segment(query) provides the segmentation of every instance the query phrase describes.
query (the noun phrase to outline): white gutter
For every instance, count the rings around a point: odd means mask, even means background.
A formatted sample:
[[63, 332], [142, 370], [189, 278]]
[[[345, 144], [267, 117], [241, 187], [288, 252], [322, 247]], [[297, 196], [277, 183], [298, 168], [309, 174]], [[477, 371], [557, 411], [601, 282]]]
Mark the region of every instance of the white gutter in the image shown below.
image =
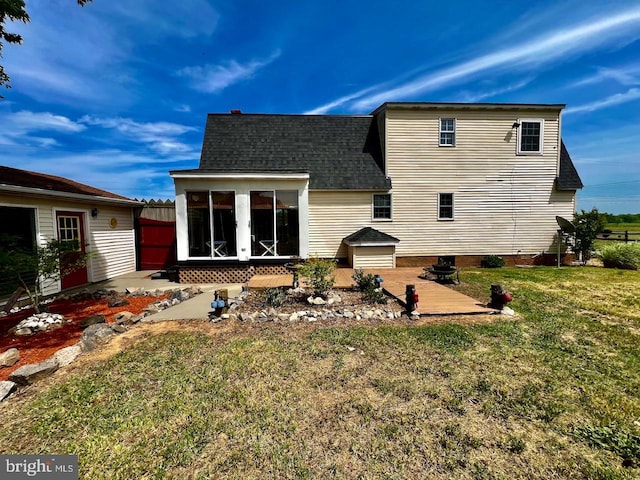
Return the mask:
[[193, 172], [185, 173], [175, 172], [169, 174], [173, 178], [181, 179], [196, 178], [227, 179], [268, 179], [272, 178], [277, 179], [297, 179], [304, 180], [309, 179], [309, 173], [222, 173], [200, 172]]
[[143, 202], [133, 200], [112, 198], [107, 197], [73, 193], [42, 189], [29, 187], [25, 187], [12, 185], [0, 184], [0, 192], [5, 192], [13, 194], [50, 198], [51, 197], [97, 203], [106, 203], [125, 206], [144, 206]]

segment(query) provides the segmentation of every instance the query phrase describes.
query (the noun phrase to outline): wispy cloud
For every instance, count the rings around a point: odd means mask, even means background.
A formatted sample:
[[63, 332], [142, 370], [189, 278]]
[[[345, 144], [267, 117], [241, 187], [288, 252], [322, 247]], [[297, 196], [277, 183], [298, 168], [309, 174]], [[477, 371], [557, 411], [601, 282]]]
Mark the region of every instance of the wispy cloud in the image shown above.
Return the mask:
[[575, 107], [568, 108], [564, 111], [564, 115], [583, 112], [591, 112], [602, 109], [631, 102], [640, 99], [640, 88], [632, 88], [627, 91], [628, 92], [615, 94], [601, 100], [596, 101]]
[[57, 145], [58, 142], [54, 139], [40, 135], [33, 135], [34, 132], [48, 132], [60, 134], [71, 134], [84, 131], [87, 127], [66, 117], [61, 115], [57, 115], [47, 112], [40, 112], [21, 111], [13, 113], [7, 113], [0, 117], [0, 145], [15, 145], [19, 143], [30, 143], [45, 148]]
[[506, 93], [519, 90], [529, 84], [533, 79], [533, 77], [508, 85], [502, 88], [477, 93], [463, 92], [458, 100], [457, 98], [456, 101], [465, 102], [478, 102], [485, 99], [490, 98]]
[[490, 72], [495, 75], [507, 71], [518, 71], [555, 62], [580, 55], [609, 45], [613, 42], [631, 34], [637, 36], [640, 23], [640, 8], [636, 7], [606, 17], [561, 29], [545, 32], [530, 40], [510, 47], [496, 50], [467, 61], [443, 68], [390, 88], [379, 85], [343, 97], [327, 104], [331, 107], [325, 111], [346, 105], [353, 111], [365, 111], [384, 102], [409, 98], [415, 98], [421, 94], [468, 81], [483, 73]]
[[215, 93], [223, 90], [231, 85], [251, 79], [261, 69], [267, 66], [277, 59], [281, 54], [281, 50], [277, 50], [267, 58], [262, 60], [251, 60], [243, 64], [233, 60], [228, 61], [222, 64], [187, 67], [180, 70], [176, 73], [177, 76], [187, 78], [194, 89], [206, 93]]
[[627, 66], [615, 68], [599, 67], [597, 73], [572, 84], [573, 87], [577, 87], [587, 85], [600, 83], [609, 80], [613, 80], [624, 86], [632, 86], [640, 84], [640, 65], [627, 65]]
[[156, 122], [142, 123], [126, 118], [102, 118], [85, 115], [78, 122], [88, 125], [101, 127], [107, 129], [113, 129], [134, 141], [148, 145], [153, 150], [162, 155], [167, 155], [191, 152], [194, 150], [193, 146], [177, 141], [177, 138], [186, 133], [196, 131], [195, 127], [188, 126], [169, 122]]

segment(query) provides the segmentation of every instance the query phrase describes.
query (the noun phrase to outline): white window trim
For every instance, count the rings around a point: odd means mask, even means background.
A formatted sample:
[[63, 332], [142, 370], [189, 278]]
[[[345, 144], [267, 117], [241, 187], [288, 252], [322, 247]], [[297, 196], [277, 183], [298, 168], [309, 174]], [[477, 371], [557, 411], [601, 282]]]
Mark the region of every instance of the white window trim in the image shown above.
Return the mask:
[[[371, 199], [371, 218], [373, 222], [391, 222], [393, 219], [393, 199], [391, 193], [373, 193]], [[375, 218], [374, 214], [375, 208], [375, 197], [380, 195], [388, 195], [390, 199], [390, 204], [389, 208], [390, 212], [390, 218]]]
[[[455, 118], [451, 117], [443, 117], [439, 119], [438, 140], [439, 147], [456, 147], [456, 131], [457, 123]], [[453, 133], [453, 144], [442, 143], [441, 138], [442, 133]], [[447, 130], [442, 130], [442, 120], [453, 120], [453, 131]]]
[[[523, 118], [517, 120], [518, 126], [517, 130], [517, 134], [516, 151], [517, 155], [543, 155], [544, 145], [544, 119], [538, 118]], [[521, 135], [522, 126], [523, 122], [538, 123], [540, 124], [540, 147], [538, 151], [521, 151]]]
[[[455, 218], [455, 194], [452, 192], [439, 192], [438, 194], [437, 217], [439, 221], [453, 221]], [[452, 217], [440, 217], [441, 203], [441, 195], [451, 195], [452, 201], [451, 209], [452, 211]]]

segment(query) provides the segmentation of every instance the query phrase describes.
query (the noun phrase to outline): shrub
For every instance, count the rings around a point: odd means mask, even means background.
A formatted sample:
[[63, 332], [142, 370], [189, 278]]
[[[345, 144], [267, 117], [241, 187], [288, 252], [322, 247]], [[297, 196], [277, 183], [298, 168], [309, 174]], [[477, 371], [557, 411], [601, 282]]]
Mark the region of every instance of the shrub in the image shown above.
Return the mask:
[[353, 278], [356, 283], [356, 288], [363, 293], [366, 299], [369, 303], [380, 304], [387, 304], [388, 299], [384, 293], [383, 293], [381, 288], [378, 288], [375, 280], [375, 275], [371, 274], [365, 274], [362, 269], [356, 269]]
[[626, 243], [616, 242], [604, 246], [601, 250], [599, 254], [606, 268], [616, 268], [634, 270], [638, 270], [640, 267], [640, 243]]
[[263, 292], [263, 297], [266, 304], [275, 308], [282, 306], [287, 300], [287, 294], [285, 290], [280, 288], [269, 288]]
[[486, 268], [500, 268], [505, 265], [505, 261], [502, 257], [495, 255], [488, 255], [483, 257], [481, 261], [481, 267]]
[[582, 255], [582, 260], [585, 261], [589, 260], [593, 248], [594, 242], [598, 234], [602, 232], [606, 226], [606, 215], [600, 214], [596, 208], [589, 211], [581, 210], [581, 213], [575, 213], [573, 222], [576, 228], [575, 235], [575, 241], [574, 252]]
[[308, 283], [311, 287], [313, 289], [314, 295], [319, 296], [326, 297], [334, 284], [335, 278], [331, 275], [335, 268], [335, 264], [332, 260], [316, 258], [310, 258], [306, 263], [302, 265], [299, 272], [302, 277], [306, 278]]

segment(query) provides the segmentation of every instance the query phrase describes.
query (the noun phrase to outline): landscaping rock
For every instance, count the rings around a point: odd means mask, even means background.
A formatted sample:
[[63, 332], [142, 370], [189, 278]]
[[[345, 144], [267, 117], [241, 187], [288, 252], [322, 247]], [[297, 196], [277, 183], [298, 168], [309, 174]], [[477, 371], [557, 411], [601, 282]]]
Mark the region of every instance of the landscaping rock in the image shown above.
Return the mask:
[[127, 331], [127, 330], [124, 326], [120, 324], [114, 323], [115, 324], [110, 324], [111, 329], [115, 332], [118, 333], [123, 333]]
[[9, 380], [17, 384], [22, 386], [31, 384], [42, 378], [46, 378], [55, 372], [59, 367], [58, 363], [53, 359], [49, 359], [37, 364], [31, 364], [20, 367], [9, 376]]
[[17, 385], [15, 382], [11, 381], [0, 381], [0, 402], [4, 400], [6, 398], [16, 389]]
[[105, 323], [105, 316], [103, 315], [95, 315], [86, 318], [79, 322], [79, 327], [84, 329], [92, 325], [103, 323]]
[[124, 325], [135, 323], [132, 319], [136, 316], [131, 312], [127, 311], [123, 311], [123, 312], [118, 313], [114, 316], [116, 323]]
[[19, 336], [23, 336], [32, 335], [33, 333], [31, 329], [27, 328], [20, 328], [15, 331], [15, 335]]
[[14, 327], [15, 335], [29, 335], [41, 331], [48, 331], [60, 327], [64, 323], [64, 319], [63, 315], [52, 313], [45, 312], [32, 315], [23, 320]]
[[91, 325], [85, 329], [81, 338], [80, 344], [83, 351], [93, 351], [100, 345], [106, 343], [110, 338], [116, 334], [109, 325], [103, 323], [101, 324], [97, 324]]
[[73, 362], [82, 352], [81, 346], [77, 345], [66, 347], [56, 352], [51, 358], [56, 361], [60, 367], [66, 366]]
[[119, 297], [115, 297], [117, 298], [110, 298], [108, 302], [108, 307], [111, 308], [125, 306], [130, 305], [130, 301], [129, 303], [125, 298]]
[[10, 348], [0, 355], [0, 368], [12, 366], [18, 362], [20, 357], [19, 352], [17, 348]]

